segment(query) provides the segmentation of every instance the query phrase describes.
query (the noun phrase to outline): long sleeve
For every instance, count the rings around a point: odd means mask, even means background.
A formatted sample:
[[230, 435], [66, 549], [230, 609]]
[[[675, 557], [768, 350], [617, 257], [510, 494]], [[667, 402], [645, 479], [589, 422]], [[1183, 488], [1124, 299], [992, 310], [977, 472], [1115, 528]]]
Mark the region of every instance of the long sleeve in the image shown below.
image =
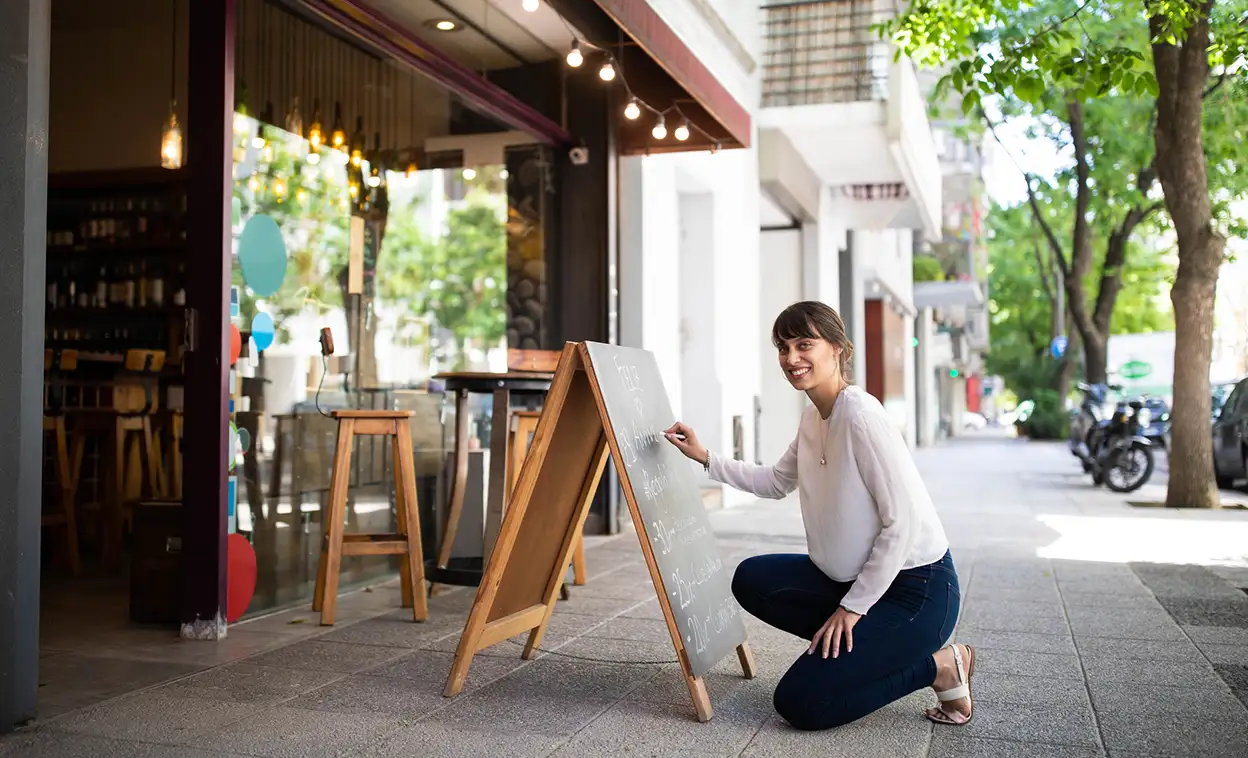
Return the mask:
[[796, 436], [787, 450], [773, 466], [767, 466], [729, 459], [713, 453], [710, 457], [709, 476], [715, 481], [728, 484], [735, 488], [765, 499], [781, 499], [796, 489], [798, 482], [798, 469], [797, 460], [798, 440]]
[[841, 604], [847, 609], [864, 615], [887, 590], [902, 568], [911, 550], [918, 531], [916, 524], [915, 493], [909, 491], [913, 485], [913, 465], [898, 433], [883, 415], [869, 414], [854, 420], [850, 432], [853, 458], [878, 511], [881, 527], [866, 562]]

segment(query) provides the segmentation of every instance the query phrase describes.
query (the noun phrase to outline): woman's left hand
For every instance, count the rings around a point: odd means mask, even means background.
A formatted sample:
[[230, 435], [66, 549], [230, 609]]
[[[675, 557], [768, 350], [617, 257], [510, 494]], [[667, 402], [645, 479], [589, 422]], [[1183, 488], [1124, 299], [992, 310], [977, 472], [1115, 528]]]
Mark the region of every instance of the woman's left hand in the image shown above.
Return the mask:
[[852, 630], [861, 616], [842, 607], [838, 608], [813, 637], [808, 654], [813, 654], [822, 641], [822, 657], [827, 659], [830, 647], [832, 657], [836, 659], [839, 655], [842, 635], [844, 636], [846, 652], [851, 652], [853, 645]]

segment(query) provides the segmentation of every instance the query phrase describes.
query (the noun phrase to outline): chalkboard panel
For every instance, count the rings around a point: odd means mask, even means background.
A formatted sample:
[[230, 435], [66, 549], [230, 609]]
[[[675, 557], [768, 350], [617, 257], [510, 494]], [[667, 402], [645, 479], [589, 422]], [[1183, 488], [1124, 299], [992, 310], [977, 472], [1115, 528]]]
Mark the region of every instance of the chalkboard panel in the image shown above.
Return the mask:
[[694, 476], [693, 464], [661, 435], [675, 420], [654, 355], [648, 351], [585, 341], [591, 369], [604, 404], [624, 474], [622, 484], [644, 523], [638, 524], [652, 548], [662, 582], [661, 590], [667, 599], [687, 653], [692, 674], [700, 677], [747, 639], [740, 607], [731, 593], [731, 577], [722, 560]]

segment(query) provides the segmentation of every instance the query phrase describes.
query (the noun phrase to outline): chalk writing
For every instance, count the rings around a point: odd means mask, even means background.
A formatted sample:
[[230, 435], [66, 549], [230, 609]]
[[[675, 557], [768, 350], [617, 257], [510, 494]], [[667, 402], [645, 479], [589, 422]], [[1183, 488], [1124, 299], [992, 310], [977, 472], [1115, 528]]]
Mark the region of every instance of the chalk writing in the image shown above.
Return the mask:
[[616, 369], [627, 390], [631, 392], [642, 392], [643, 390], [640, 375], [637, 366], [625, 363], [621, 363], [617, 355], [613, 360]]

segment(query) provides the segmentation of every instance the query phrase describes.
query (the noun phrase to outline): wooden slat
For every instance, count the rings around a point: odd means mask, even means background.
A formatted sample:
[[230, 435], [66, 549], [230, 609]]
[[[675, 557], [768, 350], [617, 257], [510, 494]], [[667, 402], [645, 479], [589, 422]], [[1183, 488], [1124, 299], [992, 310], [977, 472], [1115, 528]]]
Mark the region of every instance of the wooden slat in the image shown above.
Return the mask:
[[408, 548], [407, 541], [359, 541], [357, 542], [345, 542], [342, 546], [342, 556], [379, 555], [406, 555]]
[[[334, 418], [369, 419], [398, 419], [411, 418], [415, 412], [408, 410], [335, 410], [330, 413]], [[357, 427], [356, 435], [360, 434]]]
[[537, 604], [491, 623], [485, 627], [477, 644], [477, 650], [488, 648], [493, 645], [539, 626], [547, 614], [548, 608], [547, 604]]
[[396, 434], [396, 421], [392, 419], [383, 419], [362, 418], [355, 420], [355, 436], [392, 436]]

